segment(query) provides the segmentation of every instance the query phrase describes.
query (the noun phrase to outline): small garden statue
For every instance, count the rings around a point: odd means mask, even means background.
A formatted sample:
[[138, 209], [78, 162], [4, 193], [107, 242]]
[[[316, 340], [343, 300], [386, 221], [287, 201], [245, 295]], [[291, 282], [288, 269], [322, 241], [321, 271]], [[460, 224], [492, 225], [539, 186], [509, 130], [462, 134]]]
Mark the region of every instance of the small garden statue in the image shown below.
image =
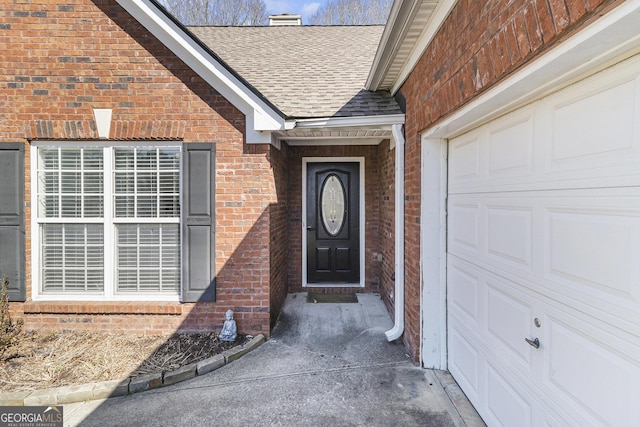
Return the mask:
[[237, 336], [237, 329], [236, 322], [233, 318], [233, 310], [228, 310], [225, 315], [225, 321], [222, 329], [219, 336], [220, 340], [223, 341], [232, 342], [236, 340]]

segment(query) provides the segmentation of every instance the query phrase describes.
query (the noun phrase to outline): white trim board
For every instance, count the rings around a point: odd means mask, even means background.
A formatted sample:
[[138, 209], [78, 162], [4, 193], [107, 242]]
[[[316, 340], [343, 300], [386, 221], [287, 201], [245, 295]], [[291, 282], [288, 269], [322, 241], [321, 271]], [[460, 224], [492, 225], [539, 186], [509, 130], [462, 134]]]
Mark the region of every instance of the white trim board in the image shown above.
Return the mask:
[[[365, 254], [366, 250], [365, 231], [366, 220], [365, 203], [365, 157], [302, 157], [302, 193], [301, 198], [302, 210], [301, 221], [302, 243], [302, 286], [307, 288], [330, 287], [365, 287]], [[356, 162], [359, 163], [360, 175], [360, 186], [359, 190], [360, 206], [360, 282], [351, 284], [307, 284], [307, 244], [306, 227], [307, 209], [306, 205], [307, 193], [306, 189], [307, 171], [307, 163], [321, 163], [323, 162], [338, 163]]]
[[421, 339], [420, 348], [420, 362], [424, 368], [447, 369], [447, 351], [446, 340], [447, 334], [446, 285], [447, 189], [448, 141], [441, 139], [428, 139], [423, 137], [421, 141], [421, 160], [422, 178], [421, 193], [420, 248], [420, 318]]

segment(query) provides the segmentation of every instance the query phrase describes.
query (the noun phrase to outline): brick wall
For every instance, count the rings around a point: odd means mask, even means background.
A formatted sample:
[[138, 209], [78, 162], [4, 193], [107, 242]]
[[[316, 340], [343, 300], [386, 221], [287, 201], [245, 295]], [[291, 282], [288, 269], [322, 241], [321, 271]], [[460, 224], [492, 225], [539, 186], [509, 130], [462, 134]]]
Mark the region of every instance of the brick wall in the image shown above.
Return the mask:
[[406, 263], [405, 267], [406, 305], [404, 341], [414, 361], [418, 361], [420, 325], [420, 272], [419, 268], [420, 246], [420, 133], [427, 129], [503, 79], [517, 69], [568, 37], [577, 29], [595, 19], [608, 9], [620, 4], [622, 0], [530, 0], [526, 1], [500, 0], [486, 1], [460, 0], [454, 7], [401, 89], [407, 103], [405, 134], [406, 140], [405, 190], [406, 194]]
[[[289, 178], [289, 214], [288, 218], [289, 248], [289, 292], [298, 292], [307, 291], [302, 286], [302, 236], [301, 232], [302, 210], [302, 157], [365, 157], [365, 201], [366, 205], [365, 246], [365, 288], [325, 288], [324, 291], [339, 292], [379, 292], [381, 269], [381, 263], [377, 260], [377, 256], [380, 252], [380, 180], [378, 150], [378, 146], [321, 146], [309, 147], [291, 146], [289, 150], [288, 162]], [[322, 290], [314, 288], [315, 292]]]
[[288, 203], [288, 173], [287, 156], [288, 146], [283, 143], [281, 149], [271, 148], [270, 158], [274, 177], [274, 193], [276, 197], [270, 207], [270, 262], [271, 266], [270, 289], [270, 303], [271, 323], [272, 327], [285, 301], [288, 290], [288, 249], [289, 245], [287, 221]]
[[380, 294], [390, 314], [393, 318], [395, 295], [391, 298], [391, 293], [394, 292], [395, 286], [392, 276], [395, 271], [395, 149], [390, 150], [390, 141], [388, 140], [380, 144], [378, 150], [380, 170], [380, 246], [383, 257], [381, 268], [381, 277]]
[[151, 35], [112, 0], [69, 0], [62, 3], [43, 0], [25, 2], [0, 2], [0, 44], [3, 50], [0, 56], [0, 141], [21, 141], [27, 144], [26, 176], [27, 212], [27, 296], [31, 296], [31, 258], [38, 254], [31, 251], [29, 142], [34, 139], [73, 140], [97, 138], [92, 108], [113, 108], [111, 139], [136, 141], [181, 140], [188, 142], [213, 142], [217, 143], [216, 186], [216, 261], [218, 303], [178, 304], [152, 303], [136, 304], [141, 310], [135, 311], [129, 303], [80, 303], [48, 304], [30, 301], [25, 304], [13, 304], [12, 311], [24, 315], [27, 328], [128, 330], [146, 333], [169, 333], [175, 330], [215, 330], [221, 327], [226, 309], [235, 309], [240, 333], [269, 333], [270, 305], [269, 206], [276, 199], [268, 147], [244, 144], [245, 117]]

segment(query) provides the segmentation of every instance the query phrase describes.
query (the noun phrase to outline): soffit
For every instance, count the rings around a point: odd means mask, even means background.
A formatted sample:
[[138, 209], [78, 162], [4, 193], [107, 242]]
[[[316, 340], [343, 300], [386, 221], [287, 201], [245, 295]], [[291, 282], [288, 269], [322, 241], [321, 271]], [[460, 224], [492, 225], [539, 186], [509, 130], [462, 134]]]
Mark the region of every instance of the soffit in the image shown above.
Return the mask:
[[291, 145], [376, 145], [386, 139], [390, 139], [392, 134], [390, 126], [368, 126], [364, 127], [330, 128], [322, 128], [302, 129], [296, 128], [285, 131], [277, 131], [273, 133], [277, 140], [284, 141]]
[[426, 46], [421, 40], [429, 39], [441, 23], [440, 19], [442, 18], [438, 12], [448, 14], [448, 9], [455, 0], [396, 0], [394, 3], [369, 75], [366, 87], [370, 90], [388, 90], [393, 93], [405, 79]]

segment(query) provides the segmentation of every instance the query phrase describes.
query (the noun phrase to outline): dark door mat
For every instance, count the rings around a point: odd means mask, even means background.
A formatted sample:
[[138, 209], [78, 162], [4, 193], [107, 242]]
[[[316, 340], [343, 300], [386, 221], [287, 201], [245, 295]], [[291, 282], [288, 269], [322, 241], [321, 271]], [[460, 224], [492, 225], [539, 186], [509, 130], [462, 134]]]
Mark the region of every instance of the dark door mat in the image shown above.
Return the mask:
[[306, 303], [358, 303], [357, 297], [355, 293], [316, 293], [308, 292]]

